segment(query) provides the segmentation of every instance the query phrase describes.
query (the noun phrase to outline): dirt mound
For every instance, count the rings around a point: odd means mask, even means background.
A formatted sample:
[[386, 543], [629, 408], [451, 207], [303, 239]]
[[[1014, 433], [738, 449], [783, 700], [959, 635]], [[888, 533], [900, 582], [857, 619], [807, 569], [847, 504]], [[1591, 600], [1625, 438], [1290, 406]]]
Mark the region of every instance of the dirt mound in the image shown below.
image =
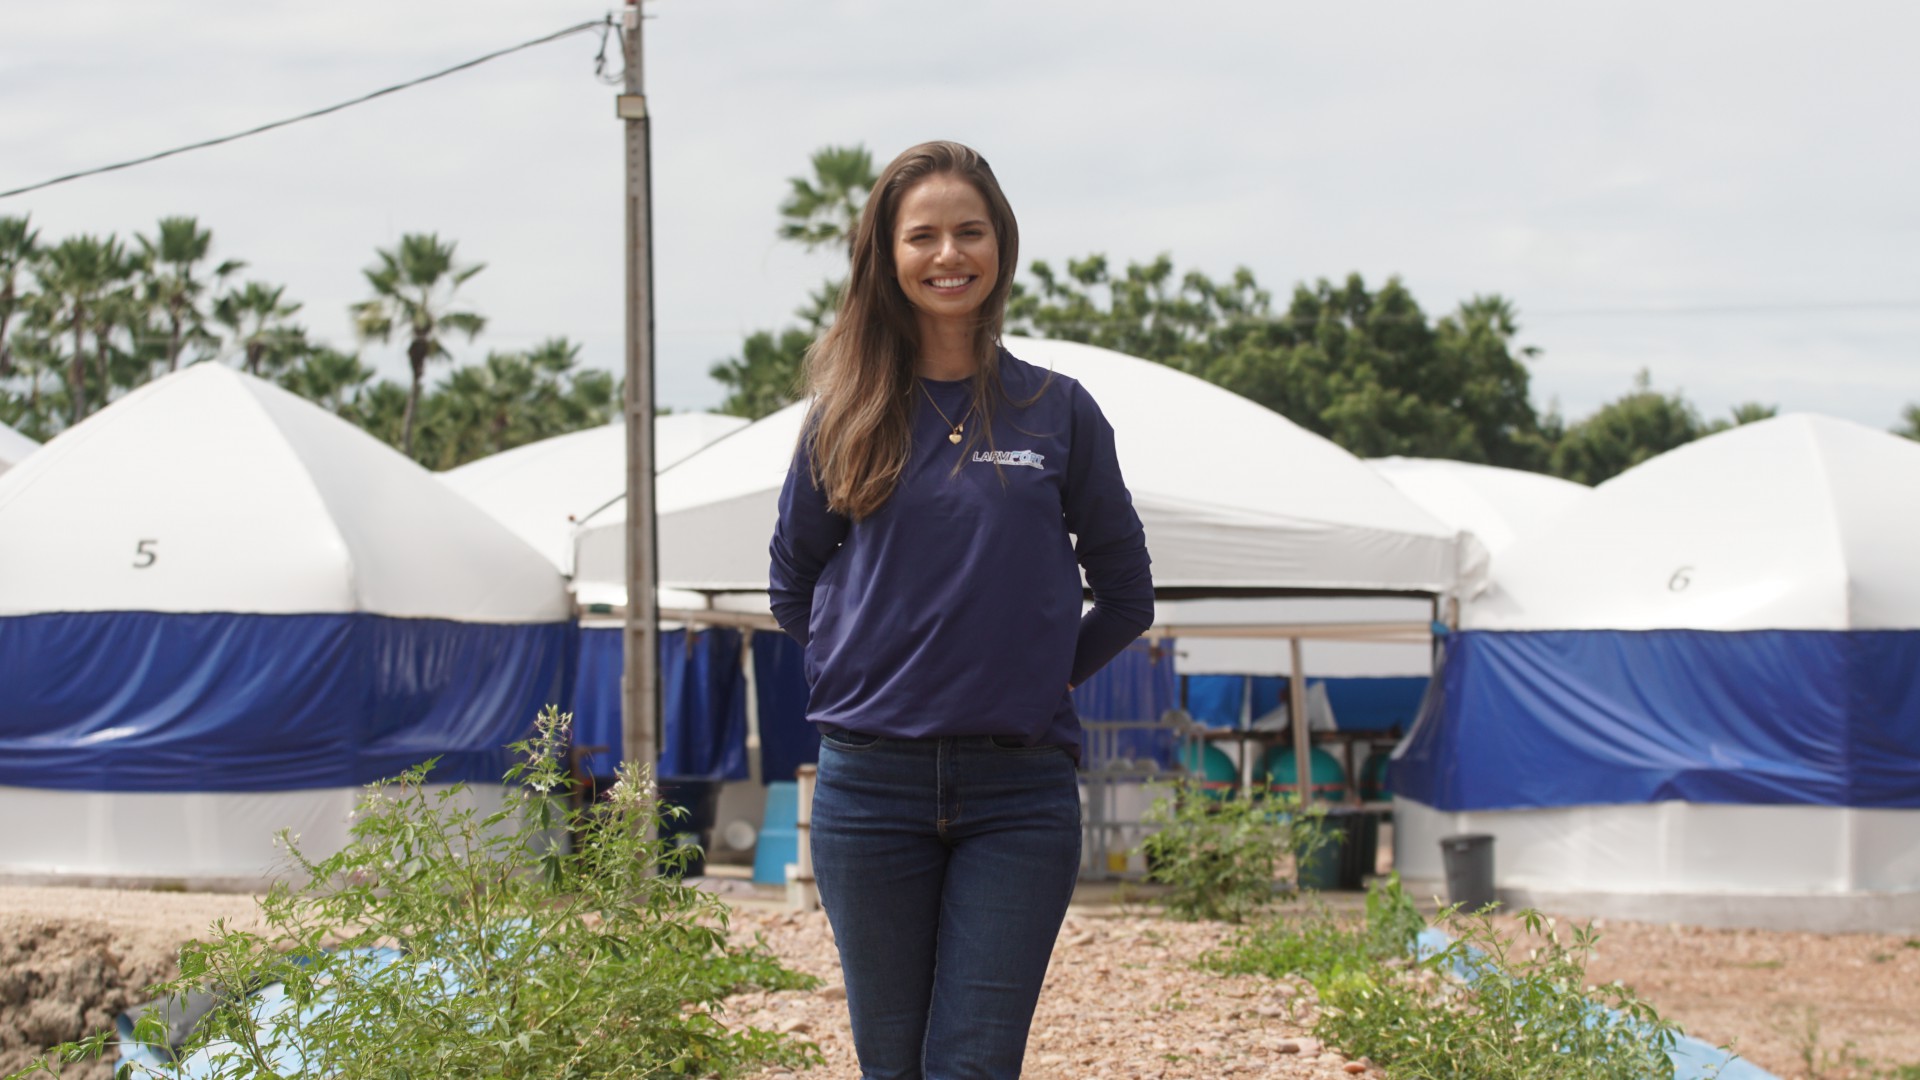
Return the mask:
[[[105, 920], [0, 914], [0, 1076], [23, 1067], [49, 1046], [82, 1037], [110, 1026], [119, 1012], [143, 998], [145, 987], [172, 975], [174, 960], [169, 950], [133, 947], [117, 939]], [[107, 1077], [111, 1075], [111, 1059], [79, 1071], [77, 1075]]]
[[[50, 1046], [110, 1028], [119, 1012], [147, 998], [146, 988], [175, 975], [178, 945], [205, 933], [209, 922], [222, 917], [237, 925], [258, 925], [253, 897], [147, 893], [108, 889], [0, 887], [0, 1077], [20, 1069]], [[112, 1051], [103, 1060], [64, 1075], [104, 1080], [112, 1076]]]

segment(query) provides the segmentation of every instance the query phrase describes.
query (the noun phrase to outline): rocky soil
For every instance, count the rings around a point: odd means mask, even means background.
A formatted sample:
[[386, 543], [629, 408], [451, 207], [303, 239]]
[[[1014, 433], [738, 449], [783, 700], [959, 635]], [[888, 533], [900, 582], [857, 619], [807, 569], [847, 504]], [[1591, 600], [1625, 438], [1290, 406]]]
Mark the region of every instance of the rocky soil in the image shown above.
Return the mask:
[[1741, 1056], [1789, 1080], [1920, 1080], [1920, 937], [1910, 935], [1832, 934], [1707, 929], [1600, 921], [1599, 954], [1587, 968], [1594, 982], [1624, 981], [1693, 1035], [1716, 1045], [1731, 1045]]
[[[258, 926], [254, 899], [248, 896], [0, 886], [0, 1076], [23, 1068], [44, 1047], [79, 1038], [111, 1026], [119, 1012], [141, 1000], [146, 986], [173, 976], [177, 944], [204, 934], [213, 920], [225, 918], [234, 926]], [[111, 1059], [67, 1073], [88, 1080], [107, 1080], [111, 1075]]]
[[[1226, 927], [1170, 923], [1139, 907], [1077, 906], [1061, 934], [1029, 1047], [1026, 1075], [1039, 1080], [1110, 1078], [1331, 1077], [1379, 1074], [1327, 1050], [1311, 1038], [1312, 994], [1305, 986], [1196, 972], [1189, 961], [1227, 936]], [[1733, 1046], [1753, 1062], [1788, 1080], [1844, 1080], [1920, 1076], [1920, 1048], [1920, 939], [1898, 936], [1726, 931], [1603, 922], [1599, 956], [1588, 970], [1595, 981], [1623, 980], [1698, 1037]], [[0, 1076], [26, 1063], [30, 1049], [103, 1028], [149, 984], [167, 975], [175, 947], [222, 917], [237, 925], [256, 925], [254, 902], [246, 896], [0, 886]], [[836, 1079], [856, 1075], [834, 947], [825, 918], [747, 902], [735, 913], [734, 935], [748, 941], [758, 932], [788, 964], [824, 980], [817, 991], [743, 995], [729, 1002], [731, 1019], [802, 1034], [820, 1044], [829, 1064], [811, 1075]], [[106, 1078], [106, 1066], [79, 1075]]]
[[[1056, 947], [1029, 1043], [1023, 1075], [1034, 1080], [1255, 1077], [1342, 1078], [1381, 1074], [1327, 1049], [1309, 1035], [1314, 1010], [1310, 987], [1249, 977], [1225, 977], [1193, 971], [1190, 960], [1223, 941], [1228, 929], [1216, 924], [1178, 924], [1147, 916], [1100, 917], [1070, 914]], [[819, 990], [747, 995], [731, 999], [729, 1017], [758, 1026], [804, 1034], [820, 1046], [828, 1061], [823, 1077], [857, 1077], [840, 973], [829, 926], [823, 915], [743, 910], [734, 917], [734, 936], [750, 941], [756, 932], [791, 966], [823, 979]], [[755, 1080], [790, 1077], [784, 1070], [768, 1070]]]

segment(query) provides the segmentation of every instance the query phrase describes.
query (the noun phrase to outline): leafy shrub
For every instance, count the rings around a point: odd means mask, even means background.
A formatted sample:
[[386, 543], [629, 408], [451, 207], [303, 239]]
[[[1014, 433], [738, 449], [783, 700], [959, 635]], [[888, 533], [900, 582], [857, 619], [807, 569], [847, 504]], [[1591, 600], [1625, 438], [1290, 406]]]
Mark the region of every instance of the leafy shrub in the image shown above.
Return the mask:
[[1639, 1080], [1673, 1077], [1667, 1052], [1680, 1031], [1622, 984], [1588, 988], [1583, 973], [1599, 936], [1589, 928], [1576, 927], [1565, 943], [1551, 921], [1533, 910], [1520, 913], [1522, 925], [1538, 942], [1522, 956], [1498, 931], [1489, 916], [1447, 912], [1443, 919], [1454, 939], [1445, 949], [1416, 960], [1413, 947], [1426, 922], [1393, 875], [1369, 888], [1364, 922], [1341, 921], [1322, 907], [1252, 926], [1199, 962], [1214, 971], [1275, 976], [1300, 975], [1315, 985], [1322, 1006], [1315, 1033], [1353, 1057], [1368, 1057], [1394, 1077], [1415, 1080]]
[[1255, 974], [1273, 978], [1299, 974], [1317, 985], [1353, 973], [1367, 973], [1387, 964], [1409, 965], [1417, 936], [1427, 924], [1400, 885], [1397, 874], [1369, 885], [1365, 921], [1357, 926], [1338, 919], [1319, 904], [1298, 913], [1275, 916], [1240, 931], [1223, 948], [1203, 954], [1200, 965], [1226, 974]]
[[[678, 880], [689, 851], [656, 838], [661, 810], [649, 776], [624, 766], [608, 800], [586, 810], [569, 808], [565, 754], [567, 718], [549, 708], [519, 752], [502, 810], [484, 816], [463, 806], [458, 790], [428, 791], [428, 763], [369, 791], [357, 808], [348, 846], [326, 859], [310, 861], [289, 837], [291, 857], [309, 880], [297, 890], [277, 885], [261, 902], [267, 934], [215, 927], [211, 939], [182, 949], [179, 978], [152, 989], [156, 1001], [195, 991], [212, 993], [216, 1003], [178, 1052], [165, 1053], [164, 1010], [149, 1011], [136, 1028], [136, 1040], [208, 1078], [323, 1077], [345, 1080], [477, 1076], [511, 1078], [727, 1076], [770, 1061], [800, 1068], [822, 1060], [816, 1047], [773, 1032], [726, 1027], [718, 1017], [724, 996], [747, 987], [797, 988], [812, 980], [784, 969], [761, 944], [742, 950], [725, 946], [725, 905]], [[35, 1068], [47, 1071], [106, 1049], [106, 1034], [62, 1047]], [[573, 851], [556, 841], [564, 830], [580, 838]], [[165, 1068], [134, 1067], [134, 1076], [171, 1074]]]
[[1275, 899], [1277, 875], [1287, 855], [1307, 855], [1324, 843], [1318, 810], [1296, 813], [1290, 796], [1257, 801], [1239, 797], [1218, 800], [1206, 797], [1185, 783], [1171, 796], [1156, 800], [1142, 820], [1153, 831], [1140, 845], [1149, 868], [1148, 879], [1171, 887], [1163, 902], [1171, 915], [1184, 920], [1210, 919], [1238, 923], [1262, 910]]
[[1518, 914], [1525, 931], [1538, 940], [1524, 954], [1513, 949], [1485, 913], [1465, 916], [1450, 911], [1445, 919], [1454, 941], [1409, 969], [1380, 968], [1370, 972], [1345, 972], [1318, 986], [1322, 1013], [1316, 1032], [1351, 1056], [1368, 1056], [1395, 1076], [1440, 1080], [1669, 1080], [1675, 1073], [1668, 1053], [1681, 1031], [1623, 983], [1592, 987], [1585, 983], [1585, 967], [1599, 937], [1590, 927], [1573, 927], [1570, 941], [1562, 941], [1551, 919], [1526, 909]]

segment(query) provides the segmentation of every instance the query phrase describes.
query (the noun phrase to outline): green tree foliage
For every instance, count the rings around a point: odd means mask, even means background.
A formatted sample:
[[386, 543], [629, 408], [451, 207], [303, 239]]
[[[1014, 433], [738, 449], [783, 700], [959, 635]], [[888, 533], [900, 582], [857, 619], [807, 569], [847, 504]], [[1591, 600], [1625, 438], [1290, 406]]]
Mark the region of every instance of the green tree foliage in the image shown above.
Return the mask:
[[1754, 402], [1747, 402], [1733, 407], [1731, 411], [1731, 422], [1722, 424], [1721, 428], [1739, 426], [1773, 418], [1778, 415], [1778, 406]]
[[846, 147], [828, 146], [815, 151], [811, 159], [812, 177], [790, 177], [791, 192], [778, 208], [783, 220], [779, 228], [779, 237], [800, 243], [809, 251], [828, 245], [844, 247], [848, 243], [877, 175], [869, 151], [861, 144]]
[[13, 375], [14, 361], [9, 330], [25, 301], [21, 289], [23, 279], [39, 255], [38, 233], [32, 226], [28, 217], [0, 216], [0, 381]]
[[228, 339], [240, 353], [242, 369], [255, 376], [278, 374], [299, 360], [310, 349], [304, 328], [290, 321], [304, 305], [285, 299], [285, 287], [250, 281], [243, 286], [220, 297], [213, 306], [213, 317], [229, 334]]
[[1594, 414], [1571, 425], [1552, 452], [1552, 470], [1555, 474], [1584, 484], [1598, 484], [1651, 458], [1713, 431], [1681, 394], [1665, 394], [1652, 389], [1650, 373], [1643, 369], [1636, 377], [1633, 390], [1598, 409]]
[[362, 363], [358, 355], [345, 353], [323, 346], [307, 349], [277, 377], [281, 386], [337, 414], [351, 418], [361, 395], [375, 379], [376, 371]]
[[[244, 267], [243, 261], [227, 259], [213, 268], [211, 283], [196, 272], [211, 257], [212, 233], [191, 216], [171, 216], [161, 219], [154, 236], [138, 235], [143, 298], [157, 319], [163, 334], [160, 347], [166, 373], [177, 371], [183, 351], [190, 345], [209, 346], [216, 341], [205, 325], [209, 317], [201, 302], [208, 289]], [[250, 365], [247, 370], [258, 372], [257, 366]]]
[[415, 423], [428, 361], [452, 358], [444, 340], [449, 333], [461, 333], [470, 341], [486, 327], [483, 315], [453, 308], [459, 287], [483, 269], [485, 264], [457, 265], [455, 241], [442, 242], [436, 234], [404, 234], [395, 249], [376, 249], [377, 265], [363, 272], [374, 297], [351, 307], [361, 337], [386, 342], [398, 331], [405, 336], [412, 381], [401, 425], [401, 451], [412, 456]]
[[1271, 296], [1245, 267], [1220, 282], [1193, 271], [1176, 280], [1170, 256], [1113, 273], [1103, 255], [1069, 261], [1063, 275], [1042, 260], [1030, 268], [1036, 286], [1020, 290], [1010, 307], [1010, 324], [1017, 332], [1082, 341], [1170, 364], [1248, 397], [1363, 456], [1402, 455], [1442, 457], [1536, 470], [1546, 465], [1550, 446], [1531, 401], [1526, 363], [1538, 350], [1516, 346], [1517, 322], [1513, 305], [1499, 296], [1476, 297], [1434, 323], [1397, 278], [1372, 291], [1360, 276], [1296, 287], [1286, 311], [1274, 311]]
[[[68, 350], [65, 357], [68, 423], [77, 423], [89, 413], [89, 402], [104, 404], [112, 388], [104, 381], [89, 382], [111, 373], [110, 365], [91, 377], [88, 369], [89, 335], [108, 323], [99, 309], [113, 305], [111, 298], [121, 285], [127, 268], [124, 246], [115, 238], [84, 235], [66, 238], [45, 251], [35, 270], [40, 289], [35, 312], [41, 329], [67, 336]], [[108, 346], [102, 343], [98, 351], [104, 354]]]
[[1906, 405], [1902, 413], [1902, 422], [1901, 426], [1894, 428], [1893, 433], [1912, 440], [1920, 441], [1920, 402]]
[[720, 413], [758, 419], [800, 399], [801, 381], [805, 355], [815, 338], [815, 332], [790, 326], [779, 331], [762, 330], [749, 335], [742, 343], [740, 355], [714, 364], [710, 371], [712, 377], [727, 387], [727, 395], [716, 410]]
[[403, 336], [414, 364], [412, 384], [381, 379], [364, 358], [313, 339], [295, 319], [304, 306], [283, 286], [257, 280], [226, 286], [245, 263], [235, 258], [213, 263], [214, 233], [189, 215], [163, 217], [151, 234], [137, 234], [132, 249], [113, 236], [75, 236], [44, 244], [28, 218], [0, 216], [0, 422], [42, 442], [147, 380], [223, 355], [251, 374], [271, 379], [400, 448], [413, 441], [416, 457], [442, 469], [533, 440], [607, 423], [618, 413], [618, 388], [611, 373], [582, 365], [579, 346], [557, 336], [523, 352], [494, 352], [481, 364], [457, 368], [437, 386], [424, 385], [425, 360], [448, 357], [447, 336], [479, 334], [485, 320], [454, 308], [455, 292], [478, 268], [456, 264], [454, 244], [431, 235], [409, 234], [366, 275], [376, 295], [351, 308], [357, 327], [373, 338]]
[[[802, 379], [806, 350], [832, 320], [844, 288], [844, 277], [825, 281], [796, 312], [802, 326], [752, 332], [744, 341], [739, 354], [713, 364], [708, 373], [728, 391], [719, 412], [757, 419], [799, 399], [803, 392]], [[876, 177], [870, 152], [858, 144], [848, 147], [824, 146], [811, 157], [812, 176], [790, 178], [791, 192], [780, 208], [779, 236], [813, 250], [823, 247], [846, 248]]]
[[548, 437], [610, 422], [618, 412], [618, 397], [611, 373], [579, 366], [580, 347], [563, 338], [553, 338], [526, 352], [494, 352], [481, 364], [464, 366], [453, 371], [423, 404], [416, 457], [430, 468], [444, 469]]

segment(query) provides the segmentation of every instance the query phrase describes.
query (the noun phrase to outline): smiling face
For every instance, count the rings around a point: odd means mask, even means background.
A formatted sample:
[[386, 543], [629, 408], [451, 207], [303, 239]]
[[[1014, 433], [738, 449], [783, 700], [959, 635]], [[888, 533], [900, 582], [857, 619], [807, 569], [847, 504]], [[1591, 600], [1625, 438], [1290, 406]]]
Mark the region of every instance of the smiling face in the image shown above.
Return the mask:
[[896, 276], [903, 293], [915, 309], [923, 327], [948, 323], [968, 326], [997, 283], [999, 271], [999, 246], [985, 199], [969, 181], [953, 175], [934, 174], [918, 182], [899, 199], [892, 242]]

